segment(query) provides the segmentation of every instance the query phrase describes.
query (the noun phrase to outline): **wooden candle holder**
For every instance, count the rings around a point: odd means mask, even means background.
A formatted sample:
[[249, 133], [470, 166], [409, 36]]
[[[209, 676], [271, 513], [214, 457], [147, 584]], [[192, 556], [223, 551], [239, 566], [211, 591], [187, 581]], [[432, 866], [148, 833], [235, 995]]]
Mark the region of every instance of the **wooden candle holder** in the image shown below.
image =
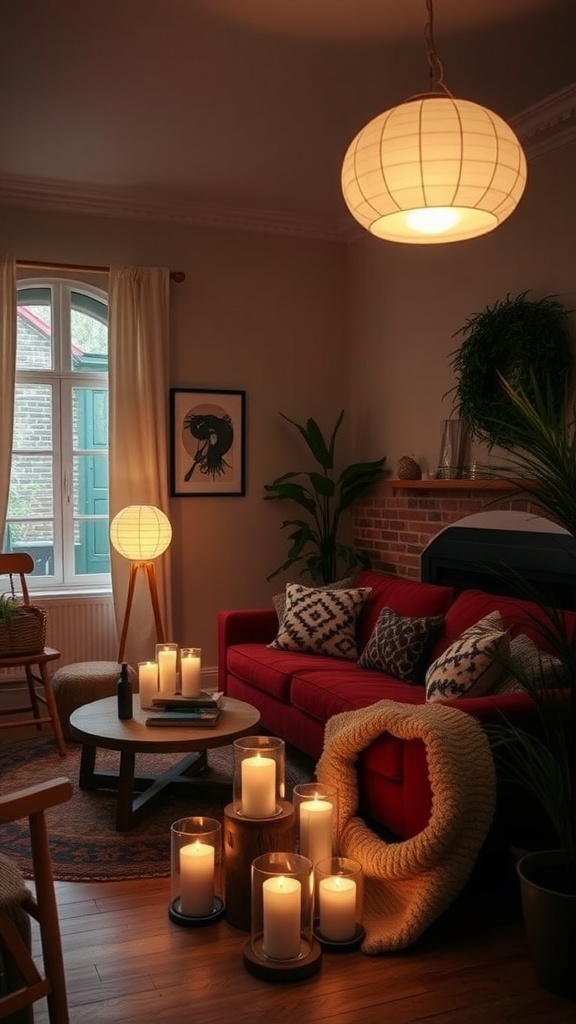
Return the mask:
[[237, 814], [232, 803], [224, 808], [224, 830], [225, 914], [227, 921], [233, 926], [247, 931], [251, 930], [251, 866], [256, 857], [268, 852], [295, 852], [296, 840], [294, 805], [287, 801], [280, 801], [280, 812], [272, 817], [261, 819], [250, 819]]

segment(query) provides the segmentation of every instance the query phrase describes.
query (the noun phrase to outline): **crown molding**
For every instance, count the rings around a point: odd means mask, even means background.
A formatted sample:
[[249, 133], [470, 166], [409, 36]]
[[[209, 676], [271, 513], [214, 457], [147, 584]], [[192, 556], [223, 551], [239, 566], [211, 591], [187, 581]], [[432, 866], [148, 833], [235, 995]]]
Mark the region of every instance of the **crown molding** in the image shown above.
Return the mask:
[[[352, 242], [365, 237], [365, 232], [346, 214], [333, 220], [318, 218], [302, 214], [201, 203], [186, 195], [168, 194], [155, 191], [143, 192], [88, 184], [68, 183], [32, 178], [0, 177], [0, 203], [63, 212], [74, 212], [114, 218], [148, 220], [297, 237], [332, 242]], [[569, 144], [576, 139], [576, 82], [529, 107], [509, 121], [523, 144], [528, 159], [534, 159]]]
[[327, 241], [342, 241], [339, 233], [333, 222], [300, 214], [200, 203], [185, 195], [165, 194], [151, 191], [134, 193], [114, 188], [29, 178], [0, 177], [0, 203], [44, 209], [49, 211], [74, 212], [116, 218], [167, 222], [299, 237]]
[[528, 108], [509, 121], [522, 143], [528, 158], [534, 159], [567, 145], [576, 139], [576, 82], [545, 98], [538, 103]]

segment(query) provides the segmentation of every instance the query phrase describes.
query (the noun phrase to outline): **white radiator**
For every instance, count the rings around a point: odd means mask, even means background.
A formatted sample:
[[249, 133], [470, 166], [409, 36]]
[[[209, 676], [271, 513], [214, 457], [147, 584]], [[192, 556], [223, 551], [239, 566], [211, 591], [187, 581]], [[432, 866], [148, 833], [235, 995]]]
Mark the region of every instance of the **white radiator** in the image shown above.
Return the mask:
[[60, 660], [54, 663], [55, 668], [71, 663], [95, 660], [100, 661], [116, 661], [118, 642], [112, 595], [93, 595], [92, 596], [44, 597], [38, 600], [38, 605], [46, 609], [48, 615], [46, 644], [61, 651], [62, 656]]
[[[62, 656], [59, 660], [49, 663], [49, 671], [54, 672], [57, 668], [67, 664], [85, 661], [115, 661], [117, 657], [118, 641], [112, 599], [111, 595], [76, 595], [57, 597], [43, 597], [36, 599], [31, 594], [31, 602], [45, 609], [48, 615], [47, 624], [46, 645], [60, 650]], [[0, 672], [4, 680], [20, 678], [19, 670], [5, 669]]]

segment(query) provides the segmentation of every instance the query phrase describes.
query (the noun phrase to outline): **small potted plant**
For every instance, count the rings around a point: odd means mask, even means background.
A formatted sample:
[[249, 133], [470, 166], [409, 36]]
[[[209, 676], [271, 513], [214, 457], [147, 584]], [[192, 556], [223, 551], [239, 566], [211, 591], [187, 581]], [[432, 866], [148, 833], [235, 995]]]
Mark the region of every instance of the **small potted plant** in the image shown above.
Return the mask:
[[44, 644], [46, 628], [46, 612], [42, 609], [29, 605], [25, 605], [20, 602], [14, 593], [0, 595], [0, 657], [7, 657], [23, 654], [31, 654], [41, 650]]
[[2, 594], [0, 597], [0, 657], [4, 656], [8, 656], [12, 653], [13, 639], [13, 627], [16, 616], [18, 606], [18, 602], [13, 594]]
[[302, 562], [301, 575], [307, 572], [314, 583], [328, 584], [335, 581], [342, 573], [360, 566], [368, 568], [370, 561], [367, 554], [339, 541], [339, 531], [342, 514], [358, 498], [365, 494], [384, 470], [385, 457], [372, 461], [351, 464], [335, 477], [335, 454], [336, 438], [344, 417], [342, 409], [328, 441], [314, 418], [309, 418], [306, 425], [301, 425], [282, 413], [283, 418], [297, 429], [320, 468], [320, 471], [292, 471], [284, 474], [265, 486], [265, 500], [293, 501], [305, 511], [306, 518], [286, 519], [280, 528], [290, 530], [289, 539], [291, 543], [287, 559], [268, 576], [268, 580], [297, 564]]
[[8, 595], [4, 594], [0, 596], [0, 623], [5, 623], [8, 625], [13, 622], [17, 606], [17, 599], [12, 595]]

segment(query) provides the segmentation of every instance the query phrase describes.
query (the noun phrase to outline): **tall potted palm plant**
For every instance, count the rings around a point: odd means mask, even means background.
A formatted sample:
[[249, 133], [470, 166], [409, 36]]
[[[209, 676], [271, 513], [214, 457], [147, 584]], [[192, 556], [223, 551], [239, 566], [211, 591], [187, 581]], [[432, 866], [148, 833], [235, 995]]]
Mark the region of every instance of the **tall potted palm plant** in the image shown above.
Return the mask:
[[280, 415], [297, 429], [320, 469], [309, 471], [289, 471], [265, 486], [265, 500], [291, 501], [304, 510], [307, 518], [292, 518], [284, 521], [281, 528], [289, 530], [290, 545], [287, 557], [266, 579], [271, 579], [281, 572], [299, 563], [302, 574], [307, 572], [313, 582], [325, 584], [334, 582], [342, 572], [348, 572], [358, 566], [369, 566], [369, 559], [366, 553], [340, 541], [341, 517], [354, 501], [366, 493], [373, 483], [383, 472], [385, 457], [369, 462], [353, 463], [335, 475], [335, 453], [336, 441], [344, 416], [342, 410], [328, 440], [313, 417], [303, 426], [282, 413]]
[[[545, 987], [565, 996], [576, 997], [576, 973], [574, 969], [574, 945], [576, 941], [576, 636], [569, 631], [561, 610], [547, 608], [543, 632], [547, 644], [557, 657], [557, 673], [548, 686], [543, 687], [532, 674], [519, 679], [530, 693], [538, 713], [538, 734], [529, 733], [506, 722], [490, 731], [496, 756], [505, 755], [505, 769], [516, 782], [530, 790], [546, 813], [556, 832], [558, 847], [551, 851], [535, 851], [525, 854], [518, 863], [526, 928], [538, 975]], [[558, 414], [558, 397], [549, 385], [542, 387], [533, 379], [530, 397], [502, 379], [502, 385], [516, 415], [509, 417], [506, 464], [498, 473], [509, 474], [513, 470], [516, 485], [570, 534], [576, 535], [576, 417]]]

